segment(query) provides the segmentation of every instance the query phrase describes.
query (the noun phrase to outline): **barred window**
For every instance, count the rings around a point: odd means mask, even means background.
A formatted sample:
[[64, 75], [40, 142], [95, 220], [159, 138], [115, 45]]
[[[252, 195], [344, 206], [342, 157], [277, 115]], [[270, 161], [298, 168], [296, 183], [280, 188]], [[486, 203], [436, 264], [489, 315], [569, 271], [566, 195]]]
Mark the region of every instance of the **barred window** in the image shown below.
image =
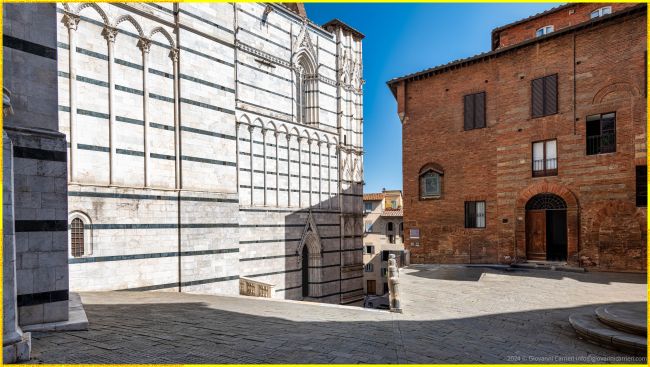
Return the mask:
[[80, 257], [84, 255], [84, 243], [85, 245], [84, 236], [84, 226], [83, 221], [79, 218], [74, 218], [71, 223], [71, 228], [70, 226], [71, 234], [71, 253], [73, 257]]

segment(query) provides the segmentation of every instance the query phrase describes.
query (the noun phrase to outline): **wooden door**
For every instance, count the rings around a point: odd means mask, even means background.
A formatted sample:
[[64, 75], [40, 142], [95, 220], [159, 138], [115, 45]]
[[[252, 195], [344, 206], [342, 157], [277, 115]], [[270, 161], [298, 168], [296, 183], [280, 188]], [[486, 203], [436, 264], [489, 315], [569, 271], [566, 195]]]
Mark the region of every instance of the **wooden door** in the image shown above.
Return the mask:
[[367, 280], [367, 294], [370, 295], [376, 295], [376, 281], [374, 280]]
[[546, 260], [546, 210], [530, 210], [526, 212], [526, 256], [528, 260]]

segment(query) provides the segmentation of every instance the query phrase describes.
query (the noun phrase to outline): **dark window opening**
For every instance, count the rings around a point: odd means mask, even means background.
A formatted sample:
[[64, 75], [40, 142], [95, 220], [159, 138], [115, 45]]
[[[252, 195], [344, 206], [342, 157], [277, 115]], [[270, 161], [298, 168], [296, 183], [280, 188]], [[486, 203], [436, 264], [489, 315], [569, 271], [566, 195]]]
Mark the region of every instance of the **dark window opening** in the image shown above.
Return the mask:
[[616, 150], [616, 113], [610, 113], [588, 116], [586, 120], [586, 154], [591, 155], [615, 152]]
[[469, 201], [465, 203], [465, 228], [485, 228], [485, 221], [486, 217], [485, 210], [485, 201]]
[[555, 74], [532, 80], [532, 117], [535, 118], [555, 114], [558, 112], [558, 101], [557, 78], [557, 74]]
[[636, 166], [636, 207], [647, 207], [647, 165], [641, 166]]
[[485, 102], [485, 91], [464, 96], [464, 130], [469, 130], [481, 128], [484, 128], [486, 123], [485, 118], [485, 111], [486, 107]]

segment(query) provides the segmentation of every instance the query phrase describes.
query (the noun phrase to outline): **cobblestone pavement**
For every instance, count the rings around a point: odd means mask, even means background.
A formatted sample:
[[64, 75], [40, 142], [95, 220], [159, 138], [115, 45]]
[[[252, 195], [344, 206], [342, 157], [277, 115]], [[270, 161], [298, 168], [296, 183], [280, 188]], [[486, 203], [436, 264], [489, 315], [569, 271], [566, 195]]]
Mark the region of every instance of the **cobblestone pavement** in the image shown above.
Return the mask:
[[400, 272], [404, 314], [350, 307], [275, 300], [197, 295], [166, 292], [101, 292], [81, 294], [90, 324], [88, 331], [33, 334], [33, 363], [453, 363], [490, 363], [631, 362], [615, 358], [627, 355], [598, 347], [578, 339], [568, 323], [569, 314], [578, 310], [592, 310], [597, 304], [620, 302], [646, 302], [646, 277], [639, 274], [577, 273], [452, 266], [411, 266]]

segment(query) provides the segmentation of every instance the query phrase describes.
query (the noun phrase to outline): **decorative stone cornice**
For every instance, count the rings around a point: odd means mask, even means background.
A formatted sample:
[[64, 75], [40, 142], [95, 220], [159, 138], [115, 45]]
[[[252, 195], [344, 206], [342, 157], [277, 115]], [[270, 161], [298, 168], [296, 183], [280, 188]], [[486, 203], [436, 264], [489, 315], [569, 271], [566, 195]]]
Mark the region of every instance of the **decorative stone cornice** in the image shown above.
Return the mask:
[[287, 68], [291, 68], [291, 64], [288, 62], [279, 58], [257, 49], [253, 47], [243, 43], [237, 40], [236, 43], [236, 47], [243, 51], [250, 53], [270, 63], [277, 64], [283, 66]]
[[326, 77], [322, 75], [319, 75], [318, 78], [321, 81], [327, 84], [335, 87], [337, 86], [337, 82], [334, 80]]

